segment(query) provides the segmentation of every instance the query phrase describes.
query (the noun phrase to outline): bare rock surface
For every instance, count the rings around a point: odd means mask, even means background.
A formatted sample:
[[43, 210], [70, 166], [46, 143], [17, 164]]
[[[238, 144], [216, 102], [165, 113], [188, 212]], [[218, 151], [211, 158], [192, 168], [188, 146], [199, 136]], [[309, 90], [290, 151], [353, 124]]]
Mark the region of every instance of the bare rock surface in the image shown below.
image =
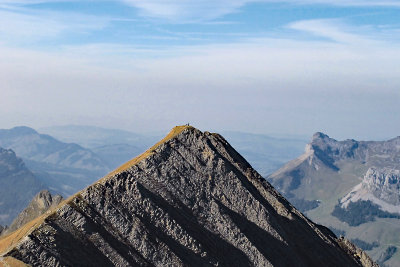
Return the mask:
[[4, 235], [12, 232], [16, 230], [25, 224], [43, 214], [48, 210], [55, 207], [60, 204], [63, 199], [62, 195], [53, 195], [47, 190], [42, 190], [35, 196], [27, 207], [17, 216], [9, 227], [0, 234]]
[[0, 240], [0, 256], [13, 258], [33, 266], [376, 266], [368, 257], [347, 243], [337, 239], [328, 229], [313, 223], [291, 205], [265, 180], [219, 135], [200, 131], [192, 127], [175, 127], [166, 138], [143, 154], [64, 202], [53, 211], [29, 223], [15, 232]]
[[400, 170], [389, 169], [387, 168], [380, 169], [374, 168], [369, 168], [361, 183], [357, 185], [345, 196], [341, 200], [342, 207], [347, 207], [350, 202], [356, 202], [360, 200], [368, 200], [380, 206], [381, 209], [392, 213], [400, 213]]

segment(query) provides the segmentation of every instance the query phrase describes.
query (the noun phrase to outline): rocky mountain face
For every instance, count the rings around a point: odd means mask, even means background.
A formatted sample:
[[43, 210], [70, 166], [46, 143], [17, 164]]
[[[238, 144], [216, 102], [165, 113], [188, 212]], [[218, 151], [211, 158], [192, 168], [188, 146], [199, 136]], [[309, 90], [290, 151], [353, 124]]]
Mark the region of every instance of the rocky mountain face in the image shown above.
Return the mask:
[[361, 183], [355, 186], [349, 194], [342, 198], [340, 202], [343, 208], [346, 208], [350, 202], [356, 202], [360, 200], [368, 200], [380, 206], [382, 210], [393, 213], [397, 213], [400, 214], [400, 170], [396, 170], [388, 168], [379, 169], [375, 168], [369, 168]]
[[3, 236], [16, 230], [25, 224], [29, 222], [43, 214], [48, 210], [55, 207], [60, 204], [63, 199], [62, 195], [53, 195], [47, 190], [42, 190], [35, 196], [29, 204], [13, 221], [10, 226], [1, 233]]
[[4, 130], [0, 130], [0, 146], [14, 150], [18, 156], [22, 158], [30, 170], [32, 170], [37, 177], [52, 190], [68, 195], [72, 194], [77, 191], [90, 184], [98, 177], [106, 174], [110, 169], [108, 165], [99, 157], [95, 153], [76, 144], [61, 142], [48, 135], [40, 134], [31, 128], [25, 127], [15, 127], [15, 128]]
[[45, 187], [25, 165], [22, 159], [18, 158], [12, 149], [6, 149], [0, 148], [0, 225], [9, 225], [14, 218], [24, 209], [35, 194]]
[[387, 141], [357, 141], [353, 140], [337, 141], [322, 133], [316, 133], [313, 137], [310, 145], [317, 155], [318, 155], [322, 158], [326, 157], [329, 162], [335, 162], [348, 159], [360, 161], [369, 167], [380, 167], [382, 166], [390, 168], [398, 168], [400, 164], [400, 136]]
[[[288, 163], [280, 169], [267, 178], [282, 192], [292, 198], [292, 193], [305, 183], [310, 184], [312, 173], [329, 174], [343, 172], [341, 165], [348, 163], [360, 168], [359, 173], [368, 174], [364, 183], [368, 183], [371, 190], [373, 186], [378, 190], [383, 187], [379, 183], [379, 179], [369, 179], [371, 174], [378, 168], [384, 168], [386, 172], [396, 172], [395, 168], [400, 168], [400, 137], [387, 141], [378, 142], [370, 141], [357, 141], [353, 140], [337, 141], [322, 133], [315, 133], [311, 142], [306, 146], [305, 153], [298, 158]], [[385, 190], [393, 191], [396, 186], [389, 190], [386, 185]]]
[[[400, 246], [400, 237], [393, 238], [391, 234], [400, 230], [400, 222], [397, 215], [391, 213], [400, 211], [399, 201], [400, 197], [398, 173], [400, 168], [400, 137], [385, 141], [357, 141], [353, 140], [337, 141], [322, 133], [315, 133], [311, 141], [306, 147], [305, 153], [298, 158], [293, 160], [271, 175], [267, 179], [292, 202], [314, 220], [346, 234], [348, 238], [361, 240], [371, 248], [370, 254], [376, 259], [391, 245]], [[398, 266], [400, 262], [400, 255], [396, 255], [385, 263], [390, 266]], [[369, 246], [373, 243], [379, 246]]]
[[169, 135], [146, 152], [122, 166], [101, 180], [75, 195], [52, 211], [30, 222], [15, 232], [0, 240], [1, 259], [6, 262], [14, 260], [36, 266], [319, 266], [376, 266], [365, 253], [345, 240], [337, 239], [331, 231], [312, 222], [290, 204], [233, 149], [221, 135], [198, 131], [194, 127], [181, 126], [173, 129]]

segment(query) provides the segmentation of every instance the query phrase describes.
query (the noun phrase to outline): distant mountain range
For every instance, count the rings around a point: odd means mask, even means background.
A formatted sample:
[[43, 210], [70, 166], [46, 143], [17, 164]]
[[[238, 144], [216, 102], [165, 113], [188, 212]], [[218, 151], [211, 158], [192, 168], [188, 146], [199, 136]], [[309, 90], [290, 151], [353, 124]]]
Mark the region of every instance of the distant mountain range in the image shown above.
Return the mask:
[[[143, 135], [127, 131], [115, 129], [108, 129], [97, 127], [73, 125], [67, 126], [58, 126], [43, 128], [41, 130], [65, 142], [73, 142], [90, 149], [95, 152], [105, 160], [110, 163], [115, 167], [144, 151], [158, 140], [162, 138], [162, 135], [156, 134]], [[229, 131], [223, 131], [222, 134], [226, 137], [229, 142], [233, 144], [240, 153], [245, 156], [255, 169], [263, 175], [269, 174], [276, 170], [288, 161], [303, 153], [307, 140], [297, 137], [272, 137], [268, 135]]]
[[144, 135], [128, 131], [117, 129], [111, 129], [92, 126], [78, 125], [66, 125], [64, 126], [56, 126], [41, 128], [40, 131], [44, 132], [64, 142], [71, 143], [75, 143], [87, 148], [91, 149], [106, 146], [120, 144], [132, 145], [144, 151], [163, 136], [158, 134], [150, 135]]
[[400, 166], [400, 137], [385, 141], [359, 141], [353, 140], [337, 141], [322, 133], [316, 133], [306, 148], [305, 153], [296, 159], [291, 161], [266, 178], [294, 204], [305, 212], [309, 217], [317, 222], [330, 227], [338, 233], [343, 234], [350, 239], [361, 241], [360, 246], [368, 247], [373, 258], [389, 266], [400, 266], [400, 234], [400, 205], [400, 184], [399, 180]]
[[272, 137], [267, 135], [228, 131], [222, 131], [222, 133], [227, 140], [245, 157], [258, 172], [264, 176], [268, 175], [275, 171], [288, 161], [298, 156], [304, 152], [304, 147], [308, 140], [295, 137], [290, 138], [284, 137]]
[[250, 166], [248, 162], [219, 134], [201, 131], [190, 126], [177, 126], [167, 136], [144, 153], [128, 162], [108, 175], [12, 233], [0, 239], [0, 264], [12, 264], [42, 266], [297, 266], [301, 267], [318, 266], [354, 266], [377, 267], [364, 251], [342, 238], [338, 238], [327, 228], [312, 222], [296, 209]]
[[46, 186], [27, 168], [22, 159], [17, 157], [13, 150], [0, 148], [0, 225], [4, 226], [9, 225], [14, 218], [26, 207], [36, 193]]
[[26, 127], [16, 127], [11, 129], [4, 129], [0, 130], [0, 146], [8, 149], [12, 149], [17, 155], [23, 159], [26, 165], [35, 175], [40, 181], [50, 189], [64, 195], [69, 195], [79, 190], [88, 185], [98, 178], [106, 174], [111, 168], [107, 162], [90, 150], [73, 143], [64, 143], [48, 135], [40, 134], [33, 129]]

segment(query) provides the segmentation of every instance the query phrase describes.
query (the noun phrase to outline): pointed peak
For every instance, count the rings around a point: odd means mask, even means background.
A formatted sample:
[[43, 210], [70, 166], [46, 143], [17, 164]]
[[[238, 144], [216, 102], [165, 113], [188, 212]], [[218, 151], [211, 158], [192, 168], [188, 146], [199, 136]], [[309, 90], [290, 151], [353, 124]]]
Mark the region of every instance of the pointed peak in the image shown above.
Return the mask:
[[312, 137], [312, 141], [317, 139], [321, 139], [330, 138], [329, 136], [321, 132], [317, 132], [315, 133], [314, 133]]
[[46, 189], [42, 190], [35, 196], [44, 197], [42, 196], [47, 196], [51, 195], [49, 191]]
[[176, 137], [182, 133], [188, 131], [192, 132], [195, 131], [199, 131], [199, 130], [192, 126], [188, 125], [182, 125], [180, 126], [176, 126], [161, 140], [146, 151], [138, 156], [127, 162], [122, 165], [105, 177], [106, 178], [108, 177], [124, 171], [128, 169], [132, 166], [135, 165], [149, 156], [153, 154], [156, 149], [161, 145]]
[[10, 154], [16, 156], [15, 152], [11, 149], [8, 149], [0, 147], [0, 154]]

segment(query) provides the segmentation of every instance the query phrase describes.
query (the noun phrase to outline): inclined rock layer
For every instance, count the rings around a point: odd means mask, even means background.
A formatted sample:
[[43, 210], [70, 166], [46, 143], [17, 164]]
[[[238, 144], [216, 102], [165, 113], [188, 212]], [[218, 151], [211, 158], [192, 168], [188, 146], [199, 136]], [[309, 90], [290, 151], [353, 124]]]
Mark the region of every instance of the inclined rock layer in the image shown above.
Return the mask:
[[[192, 127], [178, 127], [173, 130], [167, 139], [113, 173], [64, 202], [52, 213], [37, 219], [0, 241], [4, 257], [12, 257], [34, 266], [315, 266], [370, 266], [374, 265], [364, 253], [342, 240], [338, 240], [329, 230], [310, 221], [293, 207], [267, 182], [218, 134], [204, 133]], [[16, 241], [15, 236], [25, 236]]]

